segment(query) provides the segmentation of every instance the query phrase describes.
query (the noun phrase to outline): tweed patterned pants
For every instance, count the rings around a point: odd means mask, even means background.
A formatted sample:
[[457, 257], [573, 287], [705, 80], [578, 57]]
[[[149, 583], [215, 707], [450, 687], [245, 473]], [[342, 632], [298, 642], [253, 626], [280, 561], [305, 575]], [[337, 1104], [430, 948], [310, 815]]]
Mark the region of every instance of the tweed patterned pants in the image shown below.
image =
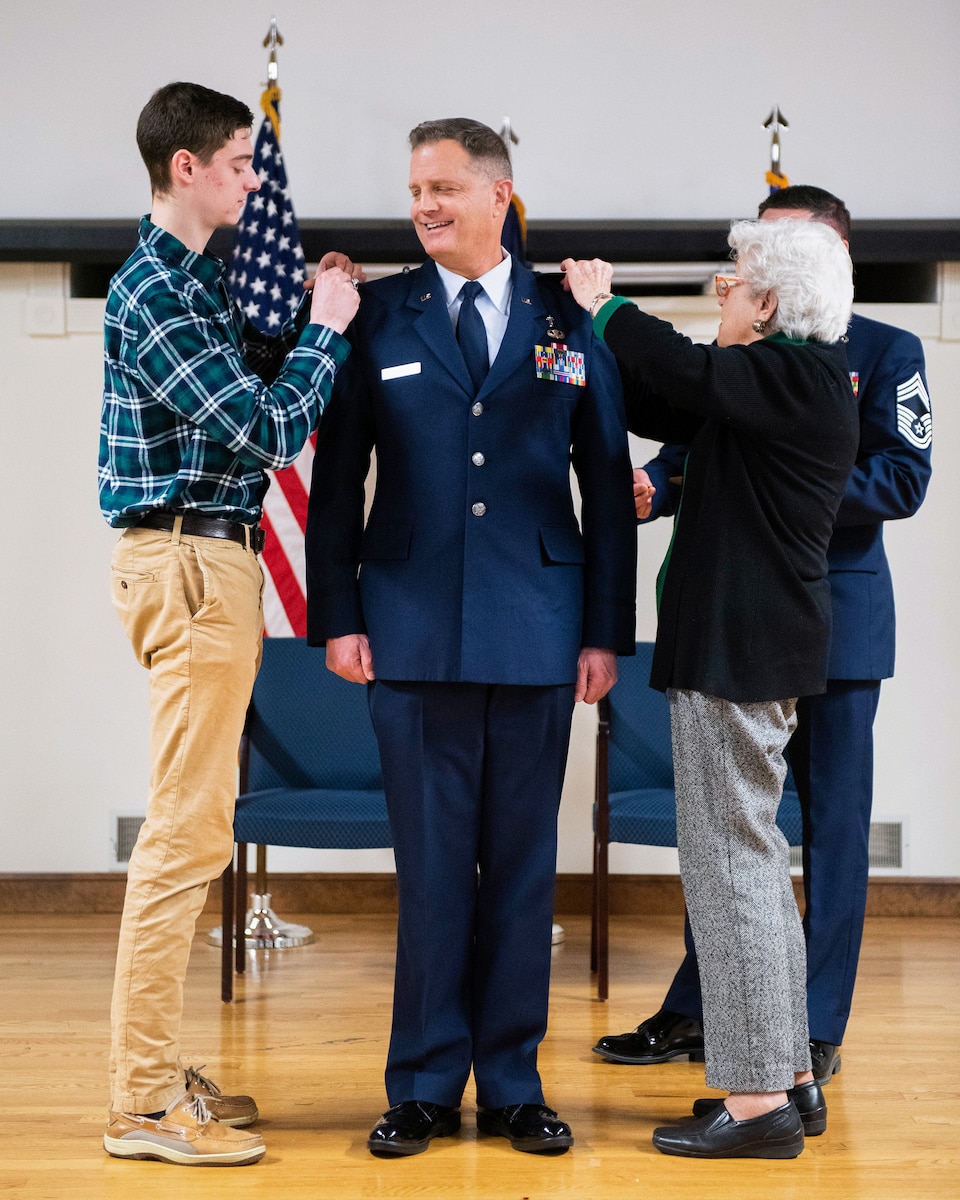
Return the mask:
[[790, 879], [788, 846], [775, 821], [786, 773], [783, 751], [796, 724], [794, 700], [738, 704], [694, 691], [670, 689], [670, 700], [681, 877], [699, 962], [703, 1002], [707, 1085], [736, 1092], [776, 1092], [794, 1086], [794, 1073], [810, 1070], [804, 937]]

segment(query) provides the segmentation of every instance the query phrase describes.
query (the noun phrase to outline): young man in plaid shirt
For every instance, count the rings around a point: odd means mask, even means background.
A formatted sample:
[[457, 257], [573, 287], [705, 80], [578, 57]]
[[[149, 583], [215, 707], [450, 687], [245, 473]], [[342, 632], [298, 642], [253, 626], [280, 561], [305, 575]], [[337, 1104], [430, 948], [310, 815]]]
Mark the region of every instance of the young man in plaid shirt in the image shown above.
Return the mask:
[[110, 283], [105, 321], [105, 378], [100, 447], [99, 485], [102, 511], [109, 525], [123, 530], [112, 560], [113, 600], [137, 658], [150, 671], [151, 773], [147, 814], [130, 861], [112, 1001], [111, 1112], [103, 1146], [111, 1155], [197, 1165], [237, 1165], [260, 1160], [266, 1149], [259, 1135], [237, 1130], [257, 1120], [257, 1106], [249, 1096], [229, 1096], [178, 1058], [183, 985], [196, 922], [211, 880], [219, 876], [232, 855], [236, 760], [243, 722], [259, 661], [262, 631], [259, 517], [270, 471], [292, 463], [323, 412], [336, 373], [351, 349], [342, 335], [358, 307], [354, 265], [342, 255], [325, 255], [310, 294], [274, 339], [256, 332], [230, 298], [223, 264], [204, 250], [215, 228], [236, 224], [259, 180], [252, 168], [251, 111], [241, 102], [198, 85], [176, 82], [158, 90], [141, 113], [136, 137], [152, 183], [152, 212], [141, 221], [138, 247]]

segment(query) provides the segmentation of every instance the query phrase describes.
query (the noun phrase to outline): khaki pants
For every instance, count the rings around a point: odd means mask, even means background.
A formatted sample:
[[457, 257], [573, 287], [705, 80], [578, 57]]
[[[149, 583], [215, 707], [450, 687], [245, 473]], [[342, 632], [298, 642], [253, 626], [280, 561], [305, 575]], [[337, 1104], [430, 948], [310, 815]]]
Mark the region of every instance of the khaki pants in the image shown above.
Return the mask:
[[139, 662], [150, 671], [150, 785], [146, 819], [131, 857], [120, 934], [112, 1006], [111, 1109], [140, 1115], [162, 1109], [186, 1090], [179, 1049], [183, 984], [198, 915], [204, 904], [209, 882], [220, 875], [232, 855], [237, 756], [244, 718], [259, 663], [262, 632], [262, 573], [254, 552], [237, 543], [208, 537], [180, 537], [179, 526], [172, 533], [138, 528], [125, 531], [115, 548], [112, 565], [112, 598]]

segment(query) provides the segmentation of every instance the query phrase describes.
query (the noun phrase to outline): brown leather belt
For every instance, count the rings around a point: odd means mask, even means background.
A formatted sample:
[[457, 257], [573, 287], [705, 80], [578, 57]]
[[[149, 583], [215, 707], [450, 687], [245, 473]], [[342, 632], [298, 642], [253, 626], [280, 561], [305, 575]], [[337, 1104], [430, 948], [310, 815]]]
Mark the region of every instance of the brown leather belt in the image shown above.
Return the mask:
[[[227, 539], [246, 546], [249, 532], [249, 544], [254, 553], [258, 554], [263, 550], [265, 533], [258, 525], [249, 525], [225, 519], [206, 517], [189, 512], [182, 514], [181, 534], [189, 536], [200, 536]], [[170, 512], [157, 512], [144, 516], [138, 523], [140, 527], [162, 530], [172, 532], [178, 515]]]

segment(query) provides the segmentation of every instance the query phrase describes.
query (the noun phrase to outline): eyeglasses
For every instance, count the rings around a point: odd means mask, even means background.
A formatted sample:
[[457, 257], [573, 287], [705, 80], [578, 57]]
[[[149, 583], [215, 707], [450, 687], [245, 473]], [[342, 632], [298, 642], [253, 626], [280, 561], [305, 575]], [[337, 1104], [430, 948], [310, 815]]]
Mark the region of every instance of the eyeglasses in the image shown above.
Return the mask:
[[717, 274], [715, 277], [715, 286], [717, 297], [724, 298], [728, 295], [731, 288], [744, 282], [742, 278], [735, 276], [729, 276]]

